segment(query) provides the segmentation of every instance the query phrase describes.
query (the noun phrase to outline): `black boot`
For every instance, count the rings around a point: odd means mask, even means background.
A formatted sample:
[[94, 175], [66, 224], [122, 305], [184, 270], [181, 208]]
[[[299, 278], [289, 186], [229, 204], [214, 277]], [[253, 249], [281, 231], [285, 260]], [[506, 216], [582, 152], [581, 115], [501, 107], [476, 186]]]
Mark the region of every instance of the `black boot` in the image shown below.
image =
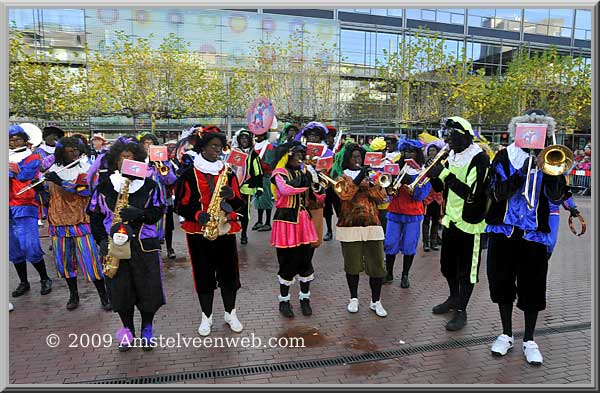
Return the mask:
[[67, 278], [66, 281], [69, 288], [70, 296], [66, 306], [67, 310], [73, 310], [78, 307], [79, 303], [79, 298], [77, 284], [77, 280], [76, 276], [71, 278]]
[[457, 309], [458, 305], [458, 300], [451, 297], [448, 297], [444, 302], [433, 307], [432, 312], [435, 314], [444, 314]]
[[451, 331], [457, 331], [462, 329], [467, 323], [467, 315], [466, 310], [457, 311], [459, 310], [457, 310], [454, 315], [453, 319], [450, 320], [446, 325], [446, 330]]
[[409, 273], [414, 257], [414, 255], [404, 255], [403, 258], [403, 268], [400, 287], [403, 288], [409, 288], [410, 284], [408, 278]]
[[291, 306], [290, 301], [280, 301], [279, 304], [279, 310], [282, 315], [288, 318], [290, 318], [294, 317], [294, 314]]
[[30, 290], [30, 284], [27, 282], [21, 282], [16, 289], [12, 292], [12, 296], [15, 297], [19, 297], [21, 296]]
[[328, 231], [323, 238], [323, 241], [331, 241], [333, 237], [332, 233]]
[[175, 259], [176, 257], [176, 256], [175, 252], [173, 248], [168, 248], [167, 253], [168, 251], [168, 259]]
[[101, 280], [94, 281], [94, 285], [95, 285], [100, 298], [102, 307], [105, 311], [109, 311], [112, 310], [112, 306], [109, 299], [105, 286], [105, 282], [103, 279]]
[[41, 261], [32, 264], [39, 274], [41, 281], [41, 295], [45, 295], [50, 293], [52, 289], [52, 280], [48, 277], [47, 273], [44, 259], [41, 259]]
[[312, 309], [310, 305], [310, 299], [308, 298], [304, 298], [306, 299], [300, 299], [300, 304], [302, 313], [304, 316], [308, 316], [312, 315]]
[[422, 238], [423, 248], [424, 252], [429, 252], [430, 250], [430, 246], [429, 229], [429, 225], [425, 225], [425, 223], [423, 223], [422, 230]]
[[386, 268], [387, 274], [384, 283], [388, 283], [392, 282], [394, 278], [393, 274], [393, 270], [396, 256], [394, 255], [386, 255]]
[[401, 280], [400, 287], [403, 288], [408, 288], [410, 287], [410, 283], [408, 277], [408, 275], [403, 275], [401, 276]]

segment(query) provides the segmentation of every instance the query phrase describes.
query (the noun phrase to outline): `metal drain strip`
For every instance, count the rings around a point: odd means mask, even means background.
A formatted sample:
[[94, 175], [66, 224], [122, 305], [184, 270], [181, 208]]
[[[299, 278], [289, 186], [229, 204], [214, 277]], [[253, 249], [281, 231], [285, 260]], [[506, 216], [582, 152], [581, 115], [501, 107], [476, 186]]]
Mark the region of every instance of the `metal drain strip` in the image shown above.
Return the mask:
[[[318, 368], [377, 361], [388, 360], [428, 352], [469, 347], [491, 343], [497, 336], [480, 336], [476, 337], [455, 339], [444, 342], [413, 346], [409, 346], [405, 348], [380, 351], [322, 359], [265, 364], [250, 366], [242, 366], [201, 371], [196, 371], [139, 377], [129, 377], [77, 382], [71, 383], [94, 384], [153, 384], [174, 383], [193, 380], [234, 377]], [[592, 327], [590, 322], [553, 327], [546, 327], [536, 330], [536, 336], [544, 336], [568, 332], [588, 330]], [[523, 337], [523, 332], [514, 333], [515, 338]]]

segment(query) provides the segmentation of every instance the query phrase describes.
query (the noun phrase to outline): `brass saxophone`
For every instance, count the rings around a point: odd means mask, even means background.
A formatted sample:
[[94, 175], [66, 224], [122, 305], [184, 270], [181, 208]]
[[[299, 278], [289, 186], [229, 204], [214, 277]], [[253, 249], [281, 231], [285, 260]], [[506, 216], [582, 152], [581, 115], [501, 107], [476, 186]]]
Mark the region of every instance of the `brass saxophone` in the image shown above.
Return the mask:
[[[120, 263], [120, 259], [111, 254], [111, 251], [114, 246], [112, 237], [109, 236], [108, 241], [108, 252], [103, 261], [103, 274], [112, 279], [116, 274]], [[128, 204], [130, 179], [125, 178], [116, 202], [112, 224], [116, 224], [122, 222], [120, 215], [120, 210], [128, 206]]]
[[207, 211], [210, 215], [210, 221], [204, 226], [203, 236], [210, 241], [214, 241], [220, 235], [227, 233], [230, 227], [224, 212], [221, 209], [222, 198], [220, 196], [220, 192], [223, 186], [227, 185], [228, 176], [231, 172], [231, 169], [227, 163], [219, 176], [212, 196]]

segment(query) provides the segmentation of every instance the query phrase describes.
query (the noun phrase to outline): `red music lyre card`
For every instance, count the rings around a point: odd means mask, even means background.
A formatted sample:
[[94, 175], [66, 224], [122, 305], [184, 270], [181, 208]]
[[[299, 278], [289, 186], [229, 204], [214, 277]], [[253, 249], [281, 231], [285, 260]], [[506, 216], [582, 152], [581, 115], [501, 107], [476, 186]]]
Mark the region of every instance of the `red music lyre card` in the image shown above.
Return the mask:
[[148, 168], [147, 164], [143, 162], [126, 159], [124, 159], [122, 164], [121, 171], [122, 175], [129, 175], [143, 179], [146, 177], [147, 169]]
[[232, 165], [240, 167], [244, 167], [246, 165], [246, 161], [248, 156], [248, 154], [243, 152], [243, 151], [237, 149], [233, 149], [229, 155], [226, 162]]
[[367, 152], [365, 156], [364, 163], [364, 165], [369, 165], [367, 166], [375, 167], [380, 165], [383, 157], [383, 153], [379, 152]]
[[546, 124], [528, 123], [516, 123], [515, 141], [515, 145], [520, 148], [539, 149], [543, 149], [545, 145], [547, 126]]
[[325, 145], [314, 143], [308, 143], [307, 146], [306, 155], [312, 157], [321, 157], [325, 151]]
[[152, 161], [164, 161], [168, 160], [168, 150], [166, 146], [150, 146], [149, 149], [149, 160]]
[[385, 165], [384, 166], [384, 173], [391, 175], [398, 175], [400, 171], [399, 164], [387, 164]]
[[333, 156], [331, 156], [327, 157], [319, 158], [316, 165], [316, 170], [330, 170], [333, 165]]

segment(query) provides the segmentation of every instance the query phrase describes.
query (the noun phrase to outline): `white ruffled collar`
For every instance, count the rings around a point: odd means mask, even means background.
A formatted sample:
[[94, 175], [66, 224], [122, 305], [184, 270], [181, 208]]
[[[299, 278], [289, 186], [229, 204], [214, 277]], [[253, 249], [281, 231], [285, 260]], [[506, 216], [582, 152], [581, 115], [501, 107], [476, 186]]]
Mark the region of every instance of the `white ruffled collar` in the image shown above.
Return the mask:
[[356, 177], [360, 172], [360, 170], [355, 170], [345, 169], [343, 172], [344, 174], [348, 176], [349, 176], [353, 181]]
[[524, 164], [525, 160], [529, 157], [529, 154], [524, 151], [520, 148], [515, 145], [515, 143], [512, 143], [506, 148], [511, 165], [516, 169], [521, 169]]
[[87, 174], [90, 167], [91, 166], [87, 160], [81, 158], [79, 164], [67, 169], [62, 169], [63, 165], [56, 164], [56, 163], [51, 166], [48, 170], [50, 172], [57, 172], [58, 170], [62, 170], [57, 174], [62, 180], [69, 181], [75, 181], [80, 174]]
[[[118, 193], [119, 193], [123, 184], [125, 178], [121, 174], [119, 171], [115, 171], [112, 175], [109, 176], [110, 180], [113, 185], [113, 189]], [[135, 179], [130, 182], [128, 192], [130, 194], [134, 193], [140, 189], [144, 185], [145, 179]]]
[[11, 154], [9, 154], [9, 162], [12, 163], [18, 163], [20, 162], [32, 154], [32, 151], [27, 148], [23, 151], [21, 151], [17, 153]]
[[471, 159], [478, 154], [483, 151], [479, 145], [475, 144], [471, 144], [468, 148], [463, 151], [459, 153], [456, 153], [452, 150], [450, 151], [448, 160], [449, 164], [455, 167], [463, 167], [471, 162]]
[[262, 141], [255, 144], [254, 146], [254, 150], [258, 152], [262, 151], [262, 149], [266, 147], [269, 143], [268, 139], [266, 139]]
[[54, 154], [55, 152], [56, 146], [50, 146], [45, 143], [42, 143], [40, 146], [40, 148], [50, 154]]
[[409, 166], [406, 171], [408, 175], [415, 176], [413, 175], [418, 175], [421, 171], [422, 170], [414, 168], [410, 166]]
[[218, 160], [214, 162], [210, 162], [203, 158], [201, 154], [198, 154], [194, 160], [194, 167], [203, 173], [207, 173], [213, 175], [218, 175], [221, 171], [224, 165], [222, 161]]

